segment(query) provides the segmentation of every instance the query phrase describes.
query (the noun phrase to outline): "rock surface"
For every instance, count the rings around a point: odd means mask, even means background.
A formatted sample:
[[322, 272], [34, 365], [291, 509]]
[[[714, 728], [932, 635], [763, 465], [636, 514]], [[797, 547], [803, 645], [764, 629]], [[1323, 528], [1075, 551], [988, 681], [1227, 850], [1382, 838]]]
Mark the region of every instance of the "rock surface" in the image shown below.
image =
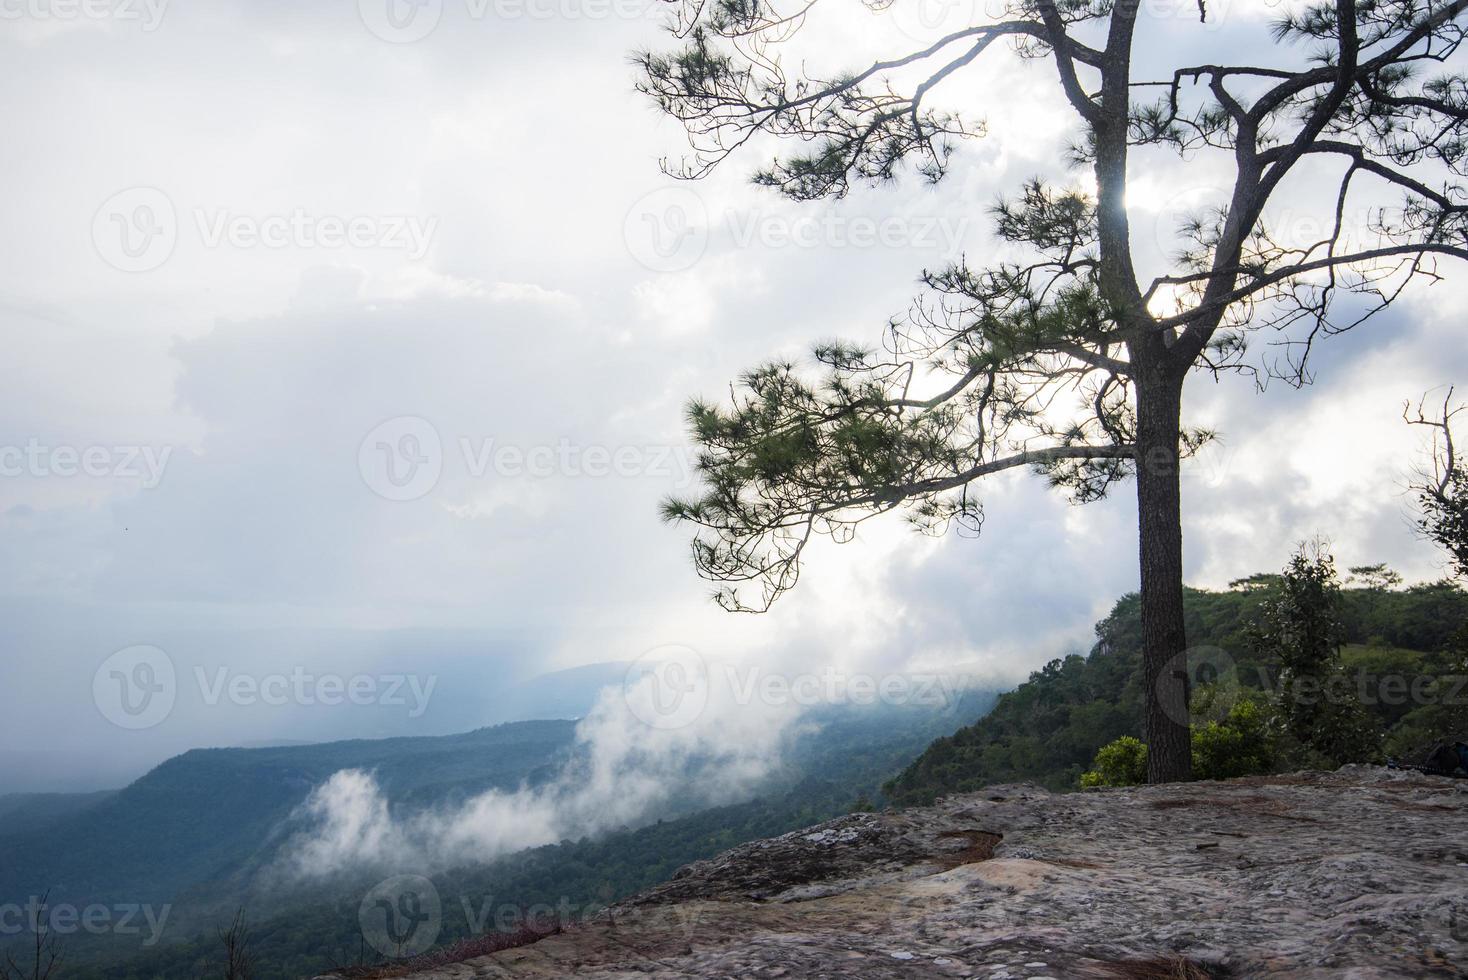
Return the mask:
[[1357, 978], [1468, 975], [1468, 782], [1367, 767], [1347, 767], [1341, 771], [1057, 795], [1031, 786], [998, 787], [898, 813], [852, 815], [775, 839], [754, 842], [681, 870], [672, 880], [533, 945], [414, 975], [420, 980], [483, 978], [958, 978], [1291, 976]]

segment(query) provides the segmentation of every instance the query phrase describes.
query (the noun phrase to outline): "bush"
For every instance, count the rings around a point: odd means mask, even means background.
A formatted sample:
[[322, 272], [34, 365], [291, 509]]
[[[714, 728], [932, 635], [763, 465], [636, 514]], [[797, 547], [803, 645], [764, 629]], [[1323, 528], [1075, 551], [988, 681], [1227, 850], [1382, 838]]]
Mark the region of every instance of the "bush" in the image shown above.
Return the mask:
[[1264, 660], [1277, 664], [1279, 670], [1272, 725], [1278, 737], [1277, 754], [1291, 768], [1335, 768], [1344, 763], [1374, 761], [1379, 755], [1381, 732], [1376, 720], [1356, 696], [1333, 693], [1354, 689], [1343, 665], [1340, 651], [1348, 634], [1342, 617], [1343, 597], [1332, 558], [1320, 542], [1302, 548], [1293, 556], [1262, 608], [1262, 621], [1249, 632], [1256, 651]]
[[1137, 738], [1130, 736], [1122, 736], [1101, 748], [1097, 753], [1092, 769], [1081, 776], [1082, 788], [1137, 785], [1146, 782], [1147, 762], [1147, 746]]
[[1195, 779], [1213, 780], [1260, 774], [1271, 771], [1274, 761], [1274, 750], [1268, 730], [1268, 717], [1255, 701], [1242, 699], [1231, 708], [1223, 722], [1211, 721], [1191, 732], [1193, 774]]
[[[1256, 701], [1245, 699], [1234, 704], [1223, 721], [1211, 721], [1192, 730], [1191, 737], [1194, 777], [1198, 779], [1224, 779], [1271, 772], [1274, 762], [1274, 746], [1269, 730], [1269, 717]], [[1092, 769], [1081, 776], [1081, 788], [1140, 785], [1146, 781], [1147, 746], [1134, 736], [1122, 736], [1098, 750]]]

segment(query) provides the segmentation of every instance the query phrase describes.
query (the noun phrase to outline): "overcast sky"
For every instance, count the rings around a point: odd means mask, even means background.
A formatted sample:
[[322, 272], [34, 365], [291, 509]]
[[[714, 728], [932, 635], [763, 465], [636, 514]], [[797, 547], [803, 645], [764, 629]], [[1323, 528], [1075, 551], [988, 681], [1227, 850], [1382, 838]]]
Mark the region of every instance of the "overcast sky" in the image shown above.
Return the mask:
[[[1055, 174], [1073, 127], [1046, 66], [1000, 56], [953, 85], [945, 98], [990, 122], [990, 138], [967, 145], [946, 183], [858, 190], [842, 202], [794, 206], [746, 184], [752, 155], [694, 187], [661, 176], [657, 160], [682, 152], [682, 135], [633, 93], [629, 51], [668, 43], [644, 0], [343, 0], [306, 4], [271, 0], [0, 0], [3, 219], [0, 309], [7, 368], [0, 392], [0, 652], [0, 790], [112, 785], [187, 746], [467, 729], [494, 717], [504, 684], [552, 669], [635, 657], [668, 643], [793, 669], [832, 663], [872, 670], [967, 662], [1004, 681], [1090, 643], [1092, 623], [1137, 582], [1131, 492], [1076, 510], [1027, 475], [1006, 475], [983, 488], [988, 518], [980, 539], [924, 540], [896, 521], [868, 525], [856, 544], [818, 546], [799, 589], [763, 618], [720, 613], [688, 562], [685, 530], [659, 524], [658, 499], [692, 486], [681, 413], [690, 395], [720, 396], [740, 369], [836, 335], [872, 343], [909, 301], [920, 269], [991, 248], [984, 211], [998, 193], [1033, 173]], [[1400, 418], [1401, 400], [1467, 377], [1458, 329], [1463, 288], [1448, 281], [1321, 351], [1314, 388], [1256, 393], [1248, 379], [1192, 380], [1188, 421], [1219, 428], [1223, 444], [1190, 471], [1184, 490], [1188, 581], [1211, 586], [1283, 563], [1294, 540], [1326, 533], [1344, 565], [1385, 560], [1413, 579], [1439, 576], [1439, 557], [1412, 535], [1402, 485], [1420, 447]], [[905, 0], [882, 13], [835, 1], [811, 24], [810, 57], [852, 68], [936, 30]], [[1206, 158], [1181, 166], [1141, 156], [1130, 201], [1142, 260], [1159, 252], [1178, 213], [1217, 189], [1225, 171]], [[1261, 45], [1274, 5], [1233, 0], [1208, 27], [1159, 3], [1138, 50], [1215, 59]], [[296, 675], [436, 684], [426, 704], [266, 704], [249, 686]], [[114, 669], [134, 677], [138, 646], [163, 650], [176, 673], [177, 699], [166, 718], [130, 729], [97, 702]], [[1309, 193], [1298, 194], [1296, 221], [1313, 221]]]

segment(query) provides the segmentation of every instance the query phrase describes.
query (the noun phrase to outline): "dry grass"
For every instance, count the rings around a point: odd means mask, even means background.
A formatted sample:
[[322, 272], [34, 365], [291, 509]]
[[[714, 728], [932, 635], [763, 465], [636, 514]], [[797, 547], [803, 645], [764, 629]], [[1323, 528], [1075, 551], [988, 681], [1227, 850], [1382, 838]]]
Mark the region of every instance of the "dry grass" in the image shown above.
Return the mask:
[[948, 869], [992, 859], [996, 847], [1003, 839], [1001, 834], [984, 831], [965, 831], [946, 831], [939, 836], [945, 838], [959, 838], [969, 841], [968, 846], [958, 852], [946, 852], [939, 857]]
[[1117, 961], [1106, 966], [1107, 975], [1125, 980], [1217, 980], [1218, 975], [1196, 962], [1180, 956], [1172, 956], [1137, 960]]
[[330, 975], [345, 980], [389, 980], [431, 968], [458, 963], [504, 950], [526, 946], [563, 931], [562, 924], [556, 922], [544, 928], [526, 925], [513, 932], [492, 932], [465, 938], [451, 945], [396, 962], [369, 966], [352, 966], [335, 969]]

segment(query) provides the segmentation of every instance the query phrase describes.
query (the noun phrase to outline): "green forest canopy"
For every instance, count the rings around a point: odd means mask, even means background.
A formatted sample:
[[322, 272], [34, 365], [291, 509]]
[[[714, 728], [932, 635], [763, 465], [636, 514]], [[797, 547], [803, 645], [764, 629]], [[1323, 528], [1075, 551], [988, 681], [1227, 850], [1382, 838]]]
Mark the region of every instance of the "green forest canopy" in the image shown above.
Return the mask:
[[[1073, 789], [1100, 747], [1123, 735], [1142, 737], [1143, 699], [1139, 597], [1129, 593], [1096, 628], [1098, 638], [1089, 655], [1052, 660], [1012, 692], [1002, 695], [993, 711], [975, 723], [936, 741], [884, 788], [890, 802], [906, 805], [926, 804], [938, 796], [1005, 782], [1033, 781], [1054, 789]], [[1468, 617], [1468, 593], [1448, 581], [1397, 588], [1369, 577], [1363, 586], [1343, 589], [1341, 611], [1347, 643], [1342, 658], [1347, 669], [1375, 684], [1383, 677], [1439, 676], [1456, 670], [1458, 661], [1449, 652]], [[1254, 653], [1246, 633], [1277, 576], [1262, 574], [1235, 581], [1229, 591], [1186, 590], [1188, 640], [1193, 647], [1215, 647], [1237, 665], [1240, 685], [1263, 686], [1273, 666]], [[1386, 690], [1374, 708], [1389, 750], [1400, 750], [1427, 736], [1420, 724], [1427, 709]]]

